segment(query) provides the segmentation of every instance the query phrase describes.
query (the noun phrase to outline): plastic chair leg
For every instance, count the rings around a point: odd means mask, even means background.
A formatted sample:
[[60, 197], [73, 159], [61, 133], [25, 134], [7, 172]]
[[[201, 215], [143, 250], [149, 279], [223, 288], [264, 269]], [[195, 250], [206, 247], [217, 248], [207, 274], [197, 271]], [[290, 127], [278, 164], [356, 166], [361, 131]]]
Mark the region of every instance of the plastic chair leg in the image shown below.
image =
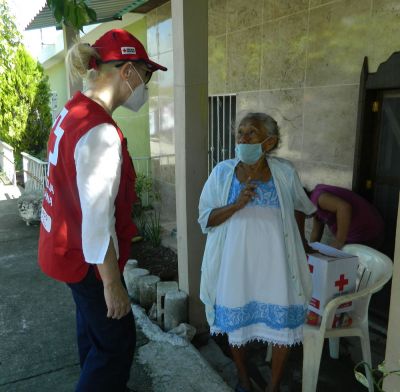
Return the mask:
[[320, 365], [322, 351], [324, 340], [323, 336], [316, 334], [305, 334], [303, 342], [303, 362], [302, 385], [302, 392], [315, 392], [316, 390]]
[[[370, 342], [369, 338], [368, 325], [366, 328], [362, 328], [362, 334], [360, 337], [362, 353], [363, 357], [363, 361], [367, 363], [370, 367], [371, 369], [371, 357]], [[365, 366], [365, 370], [366, 374], [369, 384], [369, 392], [374, 392], [374, 389], [372, 376], [370, 372], [368, 371], [367, 366]]]
[[339, 354], [340, 338], [338, 337], [336, 338], [329, 338], [329, 343], [330, 357], [334, 359], [339, 359]]

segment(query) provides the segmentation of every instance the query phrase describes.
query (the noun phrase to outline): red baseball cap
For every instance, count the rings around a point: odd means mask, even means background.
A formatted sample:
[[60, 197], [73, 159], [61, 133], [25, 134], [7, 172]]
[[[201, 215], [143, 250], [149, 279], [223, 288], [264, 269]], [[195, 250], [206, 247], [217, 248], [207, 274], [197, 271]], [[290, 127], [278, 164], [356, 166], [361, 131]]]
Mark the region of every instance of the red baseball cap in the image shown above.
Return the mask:
[[[150, 60], [145, 49], [139, 40], [127, 31], [122, 29], [112, 29], [99, 38], [92, 46], [99, 53], [102, 62], [104, 63], [112, 61], [144, 61], [150, 70], [153, 71], [159, 70], [166, 71], [167, 68]], [[96, 69], [97, 67], [96, 59], [92, 58], [89, 64], [89, 69], [93, 68]]]

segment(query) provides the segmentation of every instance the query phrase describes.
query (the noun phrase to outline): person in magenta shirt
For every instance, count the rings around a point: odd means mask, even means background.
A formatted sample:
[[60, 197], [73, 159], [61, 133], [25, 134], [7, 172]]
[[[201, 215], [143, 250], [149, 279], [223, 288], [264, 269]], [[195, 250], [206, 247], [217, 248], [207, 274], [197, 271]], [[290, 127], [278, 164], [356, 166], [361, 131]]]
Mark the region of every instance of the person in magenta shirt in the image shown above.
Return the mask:
[[363, 198], [350, 190], [340, 187], [323, 184], [318, 184], [310, 194], [310, 198], [313, 204], [318, 208], [313, 218], [313, 226], [310, 238], [310, 242], [320, 241], [322, 237], [325, 224], [327, 225], [334, 236], [335, 240], [331, 245], [339, 249], [348, 243], [354, 243], [363, 244], [375, 248], [379, 248], [383, 242], [384, 230], [384, 222], [379, 212], [373, 205]]

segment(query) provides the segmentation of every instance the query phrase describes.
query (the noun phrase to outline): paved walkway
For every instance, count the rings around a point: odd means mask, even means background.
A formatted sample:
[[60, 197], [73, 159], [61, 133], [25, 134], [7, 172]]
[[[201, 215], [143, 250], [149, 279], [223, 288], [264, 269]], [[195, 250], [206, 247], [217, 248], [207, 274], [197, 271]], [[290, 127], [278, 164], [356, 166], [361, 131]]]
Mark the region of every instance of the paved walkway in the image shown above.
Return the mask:
[[[38, 226], [27, 226], [18, 216], [17, 205], [18, 189], [2, 185], [0, 180], [0, 392], [72, 392], [79, 374], [79, 369], [75, 339], [75, 307], [68, 288], [64, 285], [48, 278], [40, 272], [37, 263]], [[137, 350], [131, 373], [130, 386], [139, 392], [225, 392], [232, 391], [213, 370], [194, 347], [177, 338], [163, 332], [143, 315], [141, 308], [133, 306], [138, 328]], [[363, 392], [364, 388], [354, 380], [352, 365], [360, 360], [359, 345], [354, 339], [342, 342], [343, 355], [339, 361], [329, 359], [326, 350], [323, 356], [318, 388], [318, 392], [355, 391]], [[211, 342], [200, 351], [230, 386], [236, 385], [236, 376], [232, 361], [225, 357], [215, 343]], [[286, 392], [300, 392], [302, 352], [298, 347], [289, 360], [282, 390]], [[375, 366], [383, 359], [385, 339], [371, 333], [373, 360]], [[252, 355], [263, 375], [269, 372], [264, 360], [266, 348], [256, 346]]]
[[[41, 273], [37, 265], [37, 246], [39, 227], [26, 225], [18, 216], [17, 199], [11, 198], [19, 195], [17, 190], [2, 186], [0, 190], [0, 392], [72, 392], [79, 374], [79, 369], [75, 339], [75, 308], [70, 292], [66, 285], [50, 279]], [[148, 319], [140, 316], [140, 309], [136, 309], [138, 320], [138, 338], [137, 351], [131, 373], [130, 386], [139, 392], [215, 392], [231, 391], [217, 374], [213, 371], [193, 346], [185, 344], [183, 340], [175, 339], [150, 325], [146, 324]], [[141, 331], [143, 326], [149, 338]]]

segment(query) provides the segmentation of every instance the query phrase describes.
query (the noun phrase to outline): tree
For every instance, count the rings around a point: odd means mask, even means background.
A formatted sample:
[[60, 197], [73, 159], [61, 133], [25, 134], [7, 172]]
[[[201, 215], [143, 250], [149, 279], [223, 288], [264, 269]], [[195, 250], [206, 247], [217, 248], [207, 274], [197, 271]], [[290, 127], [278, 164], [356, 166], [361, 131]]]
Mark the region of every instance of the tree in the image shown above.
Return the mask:
[[63, 23], [75, 28], [77, 30], [82, 30], [83, 26], [97, 20], [97, 16], [95, 11], [91, 8], [87, 6], [86, 2], [83, 0], [47, 0], [46, 2], [48, 7], [51, 9], [56, 20], [59, 24]]
[[0, 47], [0, 139], [13, 146], [17, 154], [17, 162], [20, 161], [19, 153], [24, 151], [37, 156], [45, 147], [51, 125], [50, 98], [50, 89], [47, 78], [44, 74], [43, 69], [38, 62], [33, 59], [22, 44], [20, 35], [9, 13], [7, 5], [0, 0], [0, 36], [2, 37]]

